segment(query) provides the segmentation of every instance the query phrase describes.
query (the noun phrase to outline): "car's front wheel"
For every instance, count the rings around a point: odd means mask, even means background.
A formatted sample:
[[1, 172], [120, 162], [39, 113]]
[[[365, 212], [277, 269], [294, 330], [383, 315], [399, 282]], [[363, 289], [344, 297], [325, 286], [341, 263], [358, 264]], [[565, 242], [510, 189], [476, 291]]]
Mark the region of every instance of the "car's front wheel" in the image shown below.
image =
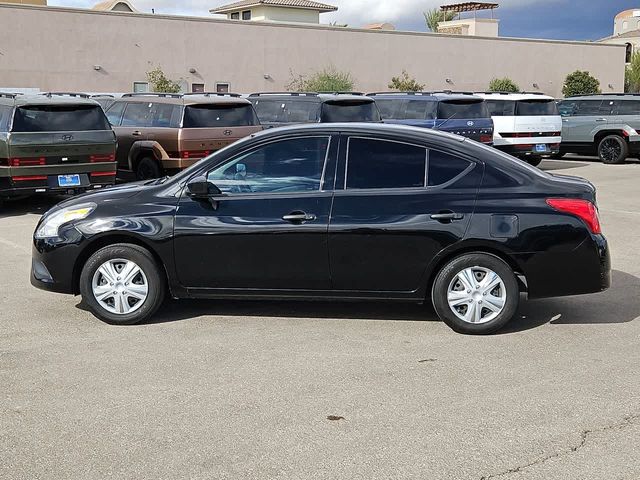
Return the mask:
[[601, 161], [606, 164], [619, 164], [625, 161], [629, 154], [629, 147], [627, 141], [623, 138], [617, 135], [610, 135], [603, 138], [598, 145], [598, 155]]
[[165, 279], [158, 265], [149, 251], [139, 246], [130, 244], [116, 244], [98, 250], [88, 259], [83, 268], [80, 279], [80, 289], [83, 300], [95, 316], [108, 323], [122, 325], [130, 325], [145, 321], [153, 315], [165, 299]]
[[477, 335], [494, 333], [510, 321], [515, 314], [519, 303], [519, 289], [516, 277], [510, 266], [497, 256], [481, 253], [464, 254], [451, 260], [439, 272], [433, 285], [432, 294], [433, 305], [439, 317], [456, 332]]

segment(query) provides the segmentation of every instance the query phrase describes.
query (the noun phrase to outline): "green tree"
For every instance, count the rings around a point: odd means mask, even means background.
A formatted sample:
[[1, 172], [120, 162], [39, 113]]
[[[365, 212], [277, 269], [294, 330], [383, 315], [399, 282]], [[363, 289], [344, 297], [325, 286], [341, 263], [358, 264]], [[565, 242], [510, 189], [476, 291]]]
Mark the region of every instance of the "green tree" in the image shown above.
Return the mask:
[[565, 97], [580, 95], [588, 95], [600, 93], [600, 82], [587, 71], [581, 71], [577, 70], [567, 76], [563, 87], [562, 92]]
[[637, 52], [632, 55], [630, 64], [626, 67], [625, 78], [625, 92], [632, 93], [640, 93], [640, 52]]
[[436, 34], [438, 31], [438, 26], [440, 22], [444, 22], [453, 20], [456, 16], [455, 12], [448, 11], [444, 11], [438, 8], [434, 8], [423, 13], [425, 20], [427, 28]]
[[421, 91], [425, 88], [425, 84], [421, 84], [417, 82], [415, 78], [409, 76], [406, 70], [403, 69], [401, 75], [396, 77], [392, 77], [391, 81], [388, 85], [389, 89], [405, 92], [417, 92]]
[[515, 93], [520, 92], [520, 88], [514, 81], [507, 77], [502, 78], [495, 78], [490, 81], [489, 87], [489, 91], [496, 92], [502, 92]]
[[147, 72], [147, 78], [153, 92], [162, 93], [178, 93], [182, 90], [180, 84], [176, 81], [169, 79], [165, 74], [160, 66], [158, 66]]
[[285, 87], [289, 91], [314, 92], [332, 92], [353, 91], [355, 87], [355, 83], [350, 73], [344, 71], [340, 71], [331, 66], [315, 72], [308, 76], [297, 74], [291, 71], [291, 82]]

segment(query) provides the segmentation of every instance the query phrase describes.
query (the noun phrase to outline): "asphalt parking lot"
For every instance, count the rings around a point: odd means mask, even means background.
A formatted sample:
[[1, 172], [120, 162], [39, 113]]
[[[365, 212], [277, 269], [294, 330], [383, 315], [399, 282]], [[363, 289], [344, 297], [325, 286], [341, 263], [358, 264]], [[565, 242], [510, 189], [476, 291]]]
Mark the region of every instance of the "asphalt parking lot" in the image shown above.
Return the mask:
[[30, 240], [37, 219], [53, 202], [40, 199], [0, 206], [0, 479], [165, 478], [220, 479], [640, 479], [640, 161], [609, 167], [588, 159], [574, 158], [567, 161], [545, 161], [542, 167], [555, 173], [584, 176], [598, 187], [602, 224], [612, 248], [613, 288], [600, 295], [522, 302], [517, 320], [497, 335], [482, 338], [457, 335], [437, 320], [431, 309], [411, 305], [179, 301], [167, 303], [154, 323], [131, 327], [112, 327], [97, 320], [79, 305], [79, 299], [39, 291], [29, 286]]

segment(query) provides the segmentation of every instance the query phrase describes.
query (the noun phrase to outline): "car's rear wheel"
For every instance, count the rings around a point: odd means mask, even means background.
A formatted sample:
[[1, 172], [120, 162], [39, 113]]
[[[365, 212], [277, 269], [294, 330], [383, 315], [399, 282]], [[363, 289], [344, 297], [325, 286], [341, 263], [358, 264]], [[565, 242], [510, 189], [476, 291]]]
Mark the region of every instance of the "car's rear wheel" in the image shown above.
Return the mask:
[[154, 158], [149, 157], [145, 157], [141, 159], [136, 168], [136, 176], [137, 180], [149, 180], [159, 178], [162, 176], [162, 172], [161, 168], [159, 164]]
[[542, 157], [538, 157], [534, 156], [535, 157], [529, 157], [526, 159], [527, 163], [528, 163], [533, 166], [538, 166], [542, 163], [543, 159]]
[[150, 318], [164, 301], [166, 288], [164, 276], [150, 252], [136, 245], [126, 244], [115, 244], [101, 249], [92, 255], [83, 267], [80, 279], [80, 288], [83, 300], [95, 316], [106, 322], [121, 325], [128, 325], [142, 322]]
[[603, 138], [598, 145], [598, 155], [601, 161], [606, 164], [616, 164], [623, 163], [629, 155], [629, 146], [625, 139], [617, 135], [610, 135]]
[[515, 314], [519, 303], [519, 289], [516, 277], [510, 266], [496, 256], [480, 253], [464, 254], [451, 260], [439, 272], [433, 285], [432, 294], [433, 305], [439, 317], [456, 332], [477, 335], [494, 333], [510, 321]]

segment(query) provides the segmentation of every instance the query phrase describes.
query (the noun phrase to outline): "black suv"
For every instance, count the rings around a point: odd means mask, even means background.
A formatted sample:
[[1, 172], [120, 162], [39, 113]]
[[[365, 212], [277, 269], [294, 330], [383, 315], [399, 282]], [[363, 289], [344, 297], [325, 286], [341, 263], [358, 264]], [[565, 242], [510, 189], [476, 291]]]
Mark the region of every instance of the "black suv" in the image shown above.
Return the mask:
[[373, 99], [356, 92], [319, 93], [293, 92], [277, 92], [273, 93], [252, 93], [248, 98], [253, 104], [262, 125], [266, 127], [272, 127], [306, 123], [366, 122], [378, 122], [382, 121], [377, 105]]

